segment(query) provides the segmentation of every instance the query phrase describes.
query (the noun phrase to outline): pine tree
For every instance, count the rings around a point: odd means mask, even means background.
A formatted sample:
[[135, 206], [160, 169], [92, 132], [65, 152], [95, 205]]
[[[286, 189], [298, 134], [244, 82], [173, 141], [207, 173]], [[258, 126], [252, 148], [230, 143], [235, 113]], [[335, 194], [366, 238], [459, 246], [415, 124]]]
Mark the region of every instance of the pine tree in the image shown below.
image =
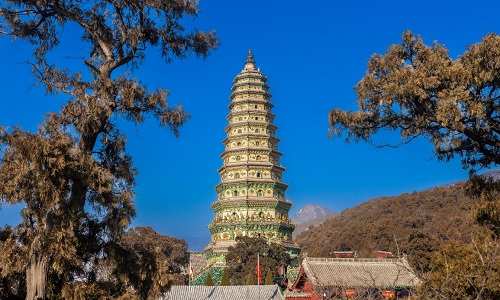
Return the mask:
[[214, 284], [210, 273], [209, 272], [205, 280], [205, 286], [214, 286]]
[[227, 269], [224, 269], [221, 280], [220, 286], [230, 286], [229, 273], [228, 275]]
[[265, 285], [272, 285], [274, 284], [274, 280], [273, 273], [270, 268], [267, 271], [266, 277], [265, 280]]
[[250, 273], [247, 278], [246, 285], [256, 285], [256, 280], [254, 276], [252, 276], [254, 275]]

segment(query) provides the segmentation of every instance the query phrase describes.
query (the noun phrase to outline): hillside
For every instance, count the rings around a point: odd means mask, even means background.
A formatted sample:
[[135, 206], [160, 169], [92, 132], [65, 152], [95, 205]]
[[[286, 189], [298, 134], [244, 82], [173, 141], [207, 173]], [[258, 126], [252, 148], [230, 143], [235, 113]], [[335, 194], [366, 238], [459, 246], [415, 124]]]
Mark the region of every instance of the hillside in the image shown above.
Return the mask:
[[302, 248], [302, 252], [312, 257], [329, 257], [333, 251], [340, 251], [352, 250], [357, 252], [360, 257], [370, 256], [375, 250], [390, 251], [395, 254], [399, 251], [408, 254], [410, 259], [417, 265], [422, 263], [423, 256], [438, 245], [443, 240], [452, 239], [469, 240], [471, 232], [478, 227], [470, 222], [469, 213], [473, 200], [463, 194], [462, 183], [459, 183], [445, 187], [438, 187], [425, 191], [391, 197], [383, 197], [367, 201], [350, 209], [345, 210], [336, 217], [315, 228], [308, 230], [297, 236], [296, 241]]

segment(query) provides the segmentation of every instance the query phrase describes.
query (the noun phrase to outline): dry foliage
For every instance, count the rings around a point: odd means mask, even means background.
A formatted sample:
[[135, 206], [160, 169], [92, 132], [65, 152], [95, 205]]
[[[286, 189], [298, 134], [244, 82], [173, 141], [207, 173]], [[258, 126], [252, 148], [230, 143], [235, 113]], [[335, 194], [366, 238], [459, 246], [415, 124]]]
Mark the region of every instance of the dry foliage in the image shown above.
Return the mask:
[[347, 140], [368, 140], [381, 129], [399, 131], [402, 141], [406, 143], [421, 136], [433, 143], [438, 159], [448, 160], [457, 155], [461, 157], [464, 167], [485, 167], [500, 163], [500, 125], [499, 121], [500, 91], [500, 37], [495, 34], [489, 34], [479, 43], [469, 46], [466, 52], [456, 60], [449, 57], [447, 48], [437, 43], [427, 47], [421, 38], [408, 31], [403, 34], [403, 42], [389, 47], [385, 55], [375, 54], [370, 58], [365, 76], [354, 88], [358, 97], [359, 112], [351, 112], [333, 108], [329, 115], [331, 136], [338, 136], [347, 130]]
[[[400, 146], [422, 136], [432, 143], [438, 159], [447, 161], [459, 155], [464, 169], [470, 169], [471, 180], [467, 188], [467, 195], [480, 200], [470, 206], [471, 214], [464, 214], [450, 206], [449, 218], [457, 223], [450, 223], [445, 215], [438, 226], [448, 231], [444, 236], [437, 235], [427, 228], [424, 232], [415, 232], [409, 242], [409, 250], [417, 248], [422, 258], [414, 264], [417, 268], [426, 273], [424, 278], [428, 278], [425, 295], [431, 298], [454, 299], [500, 297], [498, 286], [491, 279], [498, 281], [499, 263], [497, 258], [500, 235], [500, 203], [499, 198], [500, 182], [475, 176], [475, 169], [494, 166], [500, 163], [500, 37], [494, 33], [486, 35], [480, 42], [469, 46], [463, 55], [455, 60], [449, 57], [447, 48], [437, 43], [427, 47], [421, 38], [408, 31], [403, 34], [403, 43], [390, 46], [384, 55], [375, 54], [370, 58], [365, 76], [355, 87], [360, 111], [354, 112], [332, 109], [329, 115], [331, 136], [340, 136], [347, 131], [346, 141], [367, 141], [371, 143], [371, 138], [382, 129], [399, 131], [401, 143], [376, 146]], [[462, 226], [469, 215], [484, 228], [476, 228], [474, 224], [462, 231]], [[379, 245], [391, 237], [381, 235], [371, 242]], [[414, 219], [415, 211], [408, 211], [407, 219]], [[354, 231], [363, 238], [365, 228]], [[426, 221], [415, 228], [421, 230], [430, 220]], [[444, 196], [440, 201], [446, 201], [450, 197]], [[357, 235], [352, 239], [361, 239]]]
[[[136, 171], [133, 167], [131, 158], [125, 151], [126, 140], [117, 120], [126, 119], [138, 125], [148, 117], [156, 118], [161, 126], [167, 126], [178, 136], [178, 129], [190, 116], [179, 106], [171, 107], [167, 101], [168, 91], [163, 89], [150, 90], [138, 80], [130, 77], [126, 71], [138, 68], [144, 59], [146, 48], [158, 48], [166, 61], [184, 57], [191, 53], [204, 57], [218, 45], [218, 38], [213, 32], [207, 33], [195, 30], [187, 34], [179, 21], [184, 17], [197, 15], [196, 1], [126, 1], [104, 0], [88, 2], [69, 0], [51, 1], [8, 0], [0, 3], [0, 34], [27, 41], [35, 46], [31, 62], [34, 75], [49, 93], [62, 93], [68, 96], [68, 100], [58, 113], [49, 114], [37, 133], [24, 132], [19, 128], [7, 129], [0, 127], [0, 146], [3, 152], [0, 162], [0, 203], [23, 204], [22, 221], [2, 244], [1, 254], [17, 254], [0, 261], [3, 277], [18, 271], [26, 273], [28, 299], [44, 298], [58, 299], [63, 291], [71, 294], [73, 286], [88, 286], [88, 291], [80, 292], [81, 298], [90, 298], [92, 291], [103, 290], [96, 287], [96, 276], [87, 270], [96, 258], [113, 256], [113, 244], [117, 241], [135, 213], [133, 201]], [[48, 53], [60, 43], [61, 32], [70, 25], [78, 27], [85, 55], [81, 60], [86, 72], [76, 72], [58, 67], [58, 62], [50, 62]], [[81, 283], [73, 285], [76, 278]]]
[[[259, 255], [261, 270], [273, 270], [275, 276], [279, 266], [288, 266], [292, 261], [289, 254], [283, 245], [275, 243], [268, 243], [265, 239], [257, 237], [249, 237], [243, 236], [236, 238], [237, 245], [230, 247], [226, 256], [227, 270], [232, 285], [243, 285], [248, 284], [249, 280], [252, 280], [253, 284], [257, 284], [257, 256]], [[261, 275], [264, 276], [264, 271]]]

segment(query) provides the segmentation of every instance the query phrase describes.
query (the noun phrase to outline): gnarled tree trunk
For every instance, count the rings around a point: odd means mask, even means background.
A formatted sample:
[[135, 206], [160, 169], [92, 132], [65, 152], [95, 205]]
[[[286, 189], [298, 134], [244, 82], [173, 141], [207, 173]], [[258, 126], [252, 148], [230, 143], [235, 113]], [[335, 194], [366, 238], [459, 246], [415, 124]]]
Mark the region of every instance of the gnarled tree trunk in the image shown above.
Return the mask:
[[26, 300], [34, 300], [45, 299], [46, 282], [47, 278], [48, 266], [48, 259], [44, 254], [37, 253], [31, 257], [31, 259], [28, 263], [26, 270], [26, 281], [27, 287]]
[[[46, 295], [45, 296], [46, 289], [48, 268], [49, 264], [49, 259], [47, 253], [44, 251], [42, 243], [43, 237], [37, 235], [31, 245], [31, 249], [26, 268], [26, 285], [27, 289], [26, 294], [26, 300], [36, 300], [45, 299]], [[50, 228], [50, 226], [46, 226], [46, 228]]]

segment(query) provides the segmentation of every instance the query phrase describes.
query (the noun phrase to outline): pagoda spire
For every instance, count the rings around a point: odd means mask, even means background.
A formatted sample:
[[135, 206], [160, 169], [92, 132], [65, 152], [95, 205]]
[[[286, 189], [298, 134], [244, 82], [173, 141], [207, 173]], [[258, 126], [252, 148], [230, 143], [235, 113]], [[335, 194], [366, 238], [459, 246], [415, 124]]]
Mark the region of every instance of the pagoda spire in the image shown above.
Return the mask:
[[244, 70], [255, 70], [255, 61], [253, 57], [253, 54], [250, 48], [248, 51], [247, 57], [247, 61], [246, 59], [245, 64]]
[[221, 182], [215, 187], [219, 198], [210, 206], [215, 213], [215, 218], [208, 226], [212, 236], [212, 240], [205, 250], [209, 264], [224, 263], [227, 249], [236, 244], [237, 236], [261, 237], [269, 241], [280, 243], [297, 254], [300, 250], [292, 243], [292, 233], [295, 227], [294, 223], [289, 219], [288, 214], [292, 205], [291, 201], [286, 199], [285, 192], [288, 187], [282, 180], [282, 175], [285, 170], [280, 163], [282, 153], [278, 151], [278, 145], [280, 141], [276, 136], [277, 126], [273, 124], [275, 116], [272, 112], [273, 105], [270, 100], [272, 96], [268, 91], [267, 78], [256, 68], [253, 53], [249, 49], [244, 69], [235, 77], [228, 108], [230, 112], [227, 118], [229, 124], [225, 129], [227, 136], [223, 141], [225, 149], [221, 156], [224, 164], [218, 171], [221, 177]]

